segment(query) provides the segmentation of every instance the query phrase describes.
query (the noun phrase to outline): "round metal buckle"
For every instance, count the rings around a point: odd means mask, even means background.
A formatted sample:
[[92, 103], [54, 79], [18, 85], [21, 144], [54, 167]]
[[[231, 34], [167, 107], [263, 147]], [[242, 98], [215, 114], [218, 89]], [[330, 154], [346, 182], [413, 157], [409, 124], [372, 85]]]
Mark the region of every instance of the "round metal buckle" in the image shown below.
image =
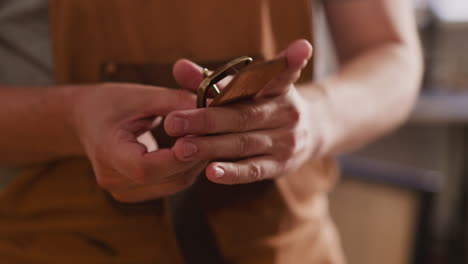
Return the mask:
[[216, 84], [228, 76], [232, 74], [236, 74], [243, 68], [250, 64], [253, 60], [252, 58], [245, 56], [233, 60], [218, 69], [211, 74], [210, 75], [208, 69], [203, 69], [204, 80], [200, 84], [198, 89], [197, 102], [197, 108], [202, 108], [206, 107], [207, 103], [206, 103], [208, 96], [209, 91], [212, 89], [217, 96], [220, 92]]

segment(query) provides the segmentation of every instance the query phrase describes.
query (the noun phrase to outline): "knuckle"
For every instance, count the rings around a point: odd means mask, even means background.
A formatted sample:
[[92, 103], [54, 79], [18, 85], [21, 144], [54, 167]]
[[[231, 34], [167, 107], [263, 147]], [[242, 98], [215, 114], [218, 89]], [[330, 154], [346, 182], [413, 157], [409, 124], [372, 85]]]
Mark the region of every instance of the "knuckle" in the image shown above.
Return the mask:
[[253, 106], [249, 108], [251, 119], [251, 121], [261, 121], [267, 118], [267, 114], [262, 106], [260, 106], [256, 105], [258, 106]]
[[244, 110], [239, 111], [237, 115], [236, 116], [236, 126], [238, 131], [243, 131], [247, 130], [249, 123], [250, 119], [251, 121], [252, 111], [256, 111], [246, 108], [242, 109]]
[[214, 120], [214, 116], [212, 111], [209, 111], [212, 109], [204, 109], [204, 111], [201, 111], [200, 114], [200, 122], [202, 125], [203, 129], [204, 129], [207, 131], [214, 131], [217, 129], [216, 124], [216, 123]]
[[269, 118], [269, 114], [267, 112], [265, 108], [267, 106], [263, 105], [249, 105], [247, 108], [247, 106], [243, 108], [240, 112], [238, 116], [238, 127], [240, 131], [245, 131], [250, 130], [255, 127], [260, 123]]
[[297, 124], [299, 121], [301, 117], [301, 113], [299, 109], [296, 105], [290, 105], [287, 109], [286, 114], [287, 112], [288, 120], [294, 124]]
[[228, 184], [233, 185], [241, 184], [242, 182], [242, 171], [240, 167], [241, 166], [233, 166], [229, 173], [229, 179], [230, 179]]
[[283, 143], [284, 152], [283, 150], [284, 156], [288, 157], [294, 154], [297, 148], [298, 144], [298, 139], [294, 132], [292, 131], [288, 131], [284, 137], [283, 141], [284, 145]]
[[271, 137], [264, 137], [262, 143], [266, 151], [270, 151], [274, 150], [276, 143], [275, 141], [274, 143], [274, 138], [270, 136]]
[[297, 135], [294, 131], [290, 131], [289, 136], [289, 143], [292, 149], [296, 149], [298, 147], [299, 143], [299, 139]]
[[235, 142], [235, 152], [239, 154], [247, 154], [249, 151], [250, 146], [251, 142], [250, 138], [246, 135], [243, 135], [241, 134], [237, 136]]
[[262, 174], [262, 170], [260, 166], [257, 164], [253, 163], [249, 165], [248, 174], [248, 179], [251, 181], [259, 181], [261, 178]]

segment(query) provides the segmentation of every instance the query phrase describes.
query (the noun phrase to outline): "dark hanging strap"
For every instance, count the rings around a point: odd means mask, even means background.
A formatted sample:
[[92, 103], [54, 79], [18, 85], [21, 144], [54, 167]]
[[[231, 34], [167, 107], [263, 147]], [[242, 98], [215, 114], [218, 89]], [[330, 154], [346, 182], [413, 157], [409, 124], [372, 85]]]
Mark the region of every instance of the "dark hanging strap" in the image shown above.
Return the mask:
[[223, 257], [217, 243], [214, 233], [202, 208], [196, 194], [201, 181], [204, 179], [205, 175], [200, 175], [198, 179], [193, 186], [185, 190], [170, 197], [169, 202], [171, 209], [171, 214], [174, 230], [180, 250], [187, 264], [203, 264], [207, 263], [220, 264], [224, 263]]
[[[177, 241], [183, 256], [186, 264], [221, 264], [225, 263], [214, 234], [200, 203], [198, 191], [202, 182], [207, 180], [204, 174], [199, 176], [193, 186], [181, 192], [169, 197], [169, 202], [172, 220]], [[287, 68], [287, 62], [285, 58], [281, 58], [249, 66], [240, 71], [239, 66], [243, 67], [250, 63], [251, 59], [247, 57], [241, 57], [230, 62], [217, 70], [212, 74], [206, 77], [200, 85], [198, 97], [198, 103], [197, 107], [205, 107], [206, 94], [210, 89], [214, 85], [233, 71], [237, 74], [231, 82], [215, 97], [210, 106], [219, 106], [242, 99], [253, 97], [274, 77]], [[177, 139], [168, 137], [163, 128], [159, 125], [154, 134], [158, 143], [161, 148], [170, 148]]]
[[[178, 245], [186, 264], [223, 264], [224, 262], [222, 255], [213, 232], [204, 211], [200, 205], [200, 201], [197, 195], [197, 191], [202, 181], [206, 179], [204, 173], [198, 176], [194, 184], [189, 188], [173, 195], [168, 198], [169, 202], [171, 220]], [[162, 125], [154, 129], [153, 133], [161, 148], [171, 148], [177, 139], [167, 135]]]

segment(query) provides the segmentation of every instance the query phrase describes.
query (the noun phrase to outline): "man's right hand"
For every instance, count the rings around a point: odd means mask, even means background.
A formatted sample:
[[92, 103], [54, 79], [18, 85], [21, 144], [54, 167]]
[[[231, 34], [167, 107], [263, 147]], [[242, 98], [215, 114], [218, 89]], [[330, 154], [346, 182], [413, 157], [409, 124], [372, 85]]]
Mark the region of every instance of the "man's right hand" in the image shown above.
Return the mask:
[[115, 199], [124, 202], [137, 202], [157, 198], [183, 190], [192, 184], [195, 178], [204, 168], [197, 168], [197, 162], [182, 162], [177, 160], [173, 152], [169, 149], [159, 149], [149, 152], [146, 147], [137, 140], [138, 136], [152, 129], [155, 125], [154, 121], [157, 117], [167, 115], [170, 111], [195, 108], [195, 96], [189, 92], [149, 86], [130, 84], [117, 84], [111, 83], [91, 86], [77, 87], [73, 107], [72, 108], [71, 123], [86, 154], [92, 163], [98, 184], [112, 194]]

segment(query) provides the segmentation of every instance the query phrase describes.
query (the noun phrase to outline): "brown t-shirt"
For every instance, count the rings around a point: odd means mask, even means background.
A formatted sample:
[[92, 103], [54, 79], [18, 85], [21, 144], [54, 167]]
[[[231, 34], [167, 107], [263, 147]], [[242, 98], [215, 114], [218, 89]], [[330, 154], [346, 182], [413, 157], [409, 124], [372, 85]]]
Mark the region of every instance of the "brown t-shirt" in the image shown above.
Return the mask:
[[[310, 24], [310, 0], [242, 0], [230, 1], [208, 0], [199, 1], [127, 0], [49, 0], [56, 79], [60, 83], [94, 83], [102, 80], [103, 65], [114, 62], [116, 73], [122, 73], [130, 66], [140, 73], [148, 66], [167, 67], [180, 57], [187, 57], [199, 62], [218, 62], [242, 55], [270, 59], [292, 41], [299, 38], [312, 40]], [[171, 227], [170, 208], [164, 199], [132, 205], [118, 203], [96, 184], [90, 163], [85, 159], [70, 159], [29, 168], [14, 181], [0, 198], [0, 256], [6, 256], [9, 263], [108, 263], [114, 261], [121, 263], [181, 263], [180, 253]], [[309, 161], [295, 173], [274, 181], [267, 181], [246, 185], [226, 186], [211, 184], [200, 195], [200, 201], [225, 259], [230, 263], [262, 264], [267, 263], [342, 263], [333, 225], [328, 216], [326, 192], [332, 186], [337, 174], [333, 159]], [[155, 80], [154, 85], [160, 84], [160, 80]]]
[[[2, 0], [0, 3], [0, 85], [44, 85], [53, 83], [51, 46], [49, 33], [48, 4], [48, 0]], [[19, 170], [14, 168], [0, 168], [0, 192], [17, 174]]]

